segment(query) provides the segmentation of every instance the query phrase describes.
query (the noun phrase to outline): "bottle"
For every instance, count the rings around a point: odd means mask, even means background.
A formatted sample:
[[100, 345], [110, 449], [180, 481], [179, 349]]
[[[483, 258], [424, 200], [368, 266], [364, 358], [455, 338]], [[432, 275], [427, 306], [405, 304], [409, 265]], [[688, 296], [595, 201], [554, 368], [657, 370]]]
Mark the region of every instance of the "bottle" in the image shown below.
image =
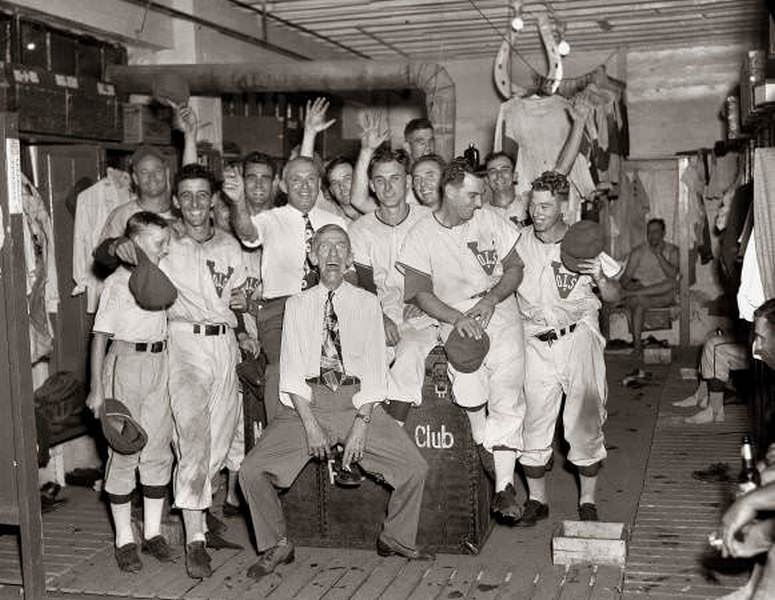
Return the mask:
[[759, 471], [757, 470], [753, 454], [753, 449], [751, 440], [749, 436], [745, 435], [742, 441], [741, 452], [742, 468], [738, 485], [738, 495], [744, 495], [759, 487], [761, 483]]
[[464, 158], [470, 165], [474, 170], [478, 170], [479, 166], [480, 158], [479, 150], [478, 150], [473, 142], [470, 142], [468, 148], [464, 152]]

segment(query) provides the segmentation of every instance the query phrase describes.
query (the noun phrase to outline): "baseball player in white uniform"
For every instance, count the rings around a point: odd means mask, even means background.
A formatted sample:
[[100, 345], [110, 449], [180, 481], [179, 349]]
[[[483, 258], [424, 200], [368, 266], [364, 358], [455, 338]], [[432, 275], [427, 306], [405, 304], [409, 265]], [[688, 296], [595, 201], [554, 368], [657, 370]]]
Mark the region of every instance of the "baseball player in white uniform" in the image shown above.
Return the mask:
[[492, 210], [511, 223], [520, 231], [524, 226], [527, 216], [527, 206], [525, 201], [516, 191], [514, 181], [514, 162], [510, 155], [504, 152], [495, 152], [490, 154], [485, 158], [486, 178], [491, 191], [490, 201], [482, 207], [488, 210]]
[[516, 249], [524, 265], [524, 276], [518, 290], [519, 307], [525, 323], [525, 390], [527, 409], [524, 425], [524, 448], [520, 460], [528, 480], [529, 494], [519, 526], [530, 526], [549, 516], [544, 473], [552, 455], [552, 443], [563, 394], [566, 398], [563, 419], [565, 437], [570, 446], [568, 460], [577, 467], [580, 478], [579, 516], [583, 520], [597, 520], [595, 493], [597, 473], [606, 454], [602, 427], [606, 417], [605, 407], [607, 392], [603, 337], [599, 332], [598, 313], [601, 303], [593, 289], [597, 288], [604, 301], [616, 301], [619, 295], [619, 284], [603, 274], [600, 258], [579, 262], [582, 273], [570, 272], [561, 261], [560, 244], [568, 228], [562, 217], [561, 200], [568, 188], [567, 178], [557, 172], [546, 172], [533, 182], [529, 209], [533, 224], [522, 231]]
[[[233, 291], [244, 284], [246, 275], [241, 246], [234, 237], [213, 227], [210, 216], [213, 198], [209, 173], [199, 165], [185, 165], [178, 174], [176, 205], [181, 212], [186, 235], [171, 241], [169, 252], [159, 265], [178, 290], [178, 299], [168, 310], [171, 405], [176, 434], [175, 443], [178, 462], [174, 479], [175, 505], [182, 510], [186, 532], [186, 568], [192, 578], [201, 578], [211, 575], [210, 559], [205, 549], [206, 536], [205, 511], [212, 503], [211, 479], [225, 466], [240, 415], [237, 391], [236, 367], [239, 360], [239, 351], [233, 330], [238, 321], [230, 307]], [[239, 465], [228, 465], [235, 471]]]
[[[109, 449], [104, 488], [109, 501], [115, 529], [115, 555], [120, 570], [135, 572], [142, 568], [131, 525], [131, 500], [136, 484], [136, 470], [140, 473], [144, 510], [142, 551], [165, 563], [175, 559], [161, 531], [162, 512], [172, 472], [172, 423], [168, 390], [167, 322], [165, 312], [145, 310], [138, 305], [129, 289], [130, 270], [120, 266], [105, 282], [93, 327], [94, 335], [91, 348], [91, 384], [87, 404], [99, 418], [106, 397], [121, 401], [147, 433], [148, 441], [140, 452], [126, 456]], [[130, 218], [126, 233], [128, 238], [145, 252], [151, 262], [155, 264], [167, 253], [170, 236], [168, 225], [161, 216], [150, 212], [139, 212]], [[108, 339], [111, 343], [106, 356]]]
[[380, 205], [375, 211], [361, 217], [352, 224], [349, 232], [359, 285], [377, 294], [383, 309], [386, 337], [390, 352], [388, 357], [391, 364], [388, 378], [387, 411], [401, 423], [405, 422], [409, 406], [421, 404], [421, 393], [425, 372], [425, 361], [429, 352], [438, 342], [438, 328], [436, 322], [404, 300], [404, 277], [396, 267], [399, 253], [408, 232], [420, 219], [431, 213], [425, 206], [406, 204], [406, 193], [409, 183], [407, 175], [407, 161], [405, 155], [390, 151], [383, 151], [374, 155], [369, 168], [370, 185]]
[[493, 501], [493, 513], [502, 521], [514, 523], [522, 512], [517, 505], [513, 483], [517, 454], [522, 445], [522, 424], [525, 408], [521, 393], [524, 375], [522, 326], [514, 293], [522, 277], [522, 265], [514, 250], [518, 234], [508, 223], [494, 214], [480, 210], [484, 183], [465, 162], [455, 161], [446, 167], [442, 177], [443, 200], [440, 208], [419, 220], [408, 234], [401, 251], [398, 264], [405, 276], [405, 298], [439, 321], [443, 340], [453, 328], [462, 336], [480, 339], [485, 332], [490, 337], [490, 348], [481, 366], [474, 373], [462, 373], [449, 366], [455, 401], [468, 412], [474, 441], [493, 453], [496, 495]]

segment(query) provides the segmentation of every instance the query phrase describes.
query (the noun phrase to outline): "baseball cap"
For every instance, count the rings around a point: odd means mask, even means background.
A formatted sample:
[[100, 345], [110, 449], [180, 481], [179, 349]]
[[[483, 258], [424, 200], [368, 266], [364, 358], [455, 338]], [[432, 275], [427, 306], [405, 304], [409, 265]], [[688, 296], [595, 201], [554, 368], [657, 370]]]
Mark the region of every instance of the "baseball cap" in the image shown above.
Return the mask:
[[490, 347], [490, 340], [487, 333], [483, 333], [482, 337], [478, 340], [473, 337], [464, 337], [458, 333], [456, 329], [453, 329], [448, 338], [444, 346], [448, 362], [458, 371], [462, 373], [472, 373], [478, 369], [487, 355]]
[[578, 262], [594, 258], [604, 251], [605, 238], [603, 230], [598, 223], [587, 220], [582, 220], [570, 226], [561, 243], [561, 260], [570, 271], [578, 272]]
[[142, 450], [147, 442], [147, 434], [143, 427], [133, 418], [128, 408], [119, 400], [112, 398], [105, 398], [100, 417], [103, 434], [110, 447], [120, 454], [133, 454]]
[[138, 262], [129, 278], [128, 286], [138, 305], [145, 310], [157, 311], [166, 309], [174, 303], [177, 298], [177, 289], [157, 265], [153, 264], [142, 249], [135, 245], [136, 253]]
[[159, 73], [153, 76], [152, 85], [152, 95], [158, 100], [163, 103], [167, 102], [179, 106], [183, 106], [187, 104], [190, 96], [190, 90], [187, 80], [180, 75], [175, 73]]
[[142, 144], [137, 147], [132, 155], [131, 162], [132, 167], [135, 167], [144, 157], [152, 156], [157, 158], [161, 161], [166, 164], [166, 159], [159, 149], [153, 146], [145, 144]]

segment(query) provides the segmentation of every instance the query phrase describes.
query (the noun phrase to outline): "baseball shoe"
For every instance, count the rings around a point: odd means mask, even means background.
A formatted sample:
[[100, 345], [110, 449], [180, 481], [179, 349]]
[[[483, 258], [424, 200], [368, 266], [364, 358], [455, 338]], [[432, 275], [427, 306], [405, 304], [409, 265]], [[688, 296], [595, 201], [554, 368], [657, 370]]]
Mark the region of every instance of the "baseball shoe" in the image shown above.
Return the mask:
[[549, 515], [549, 509], [548, 505], [532, 499], [529, 499], [525, 504], [521, 519], [516, 524], [517, 527], [531, 527], [535, 525], [537, 521], [546, 519]]
[[116, 547], [114, 551], [115, 556], [119, 569], [123, 571], [132, 573], [140, 571], [143, 568], [137, 552], [137, 543], [131, 542], [120, 547]]
[[522, 510], [518, 505], [516, 499], [516, 493], [512, 484], [508, 484], [505, 489], [496, 493], [493, 499], [491, 507], [491, 511], [497, 522], [507, 525], [514, 525], [519, 521], [522, 516]]
[[242, 550], [243, 546], [225, 539], [217, 533], [209, 531], [205, 533], [206, 547], [214, 550], [229, 549]]
[[578, 511], [579, 519], [582, 521], [599, 521], [596, 505], [593, 503], [583, 503], [579, 506]]
[[196, 541], [186, 545], [186, 570], [189, 576], [194, 579], [203, 579], [212, 575], [211, 559], [205, 548], [204, 542], [200, 541]]
[[380, 557], [399, 556], [412, 560], [429, 561], [434, 560], [435, 556], [431, 551], [406, 547], [395, 541], [380, 536], [377, 541], [377, 552]]
[[176, 554], [169, 545], [165, 538], [161, 535], [157, 535], [143, 542], [141, 552], [145, 554], [149, 554], [155, 558], [160, 562], [175, 562], [177, 558]]
[[248, 577], [257, 580], [268, 574], [272, 573], [281, 564], [288, 564], [294, 561], [295, 557], [295, 548], [292, 542], [287, 542], [278, 544], [270, 548], [261, 554], [259, 560], [250, 567], [247, 572]]

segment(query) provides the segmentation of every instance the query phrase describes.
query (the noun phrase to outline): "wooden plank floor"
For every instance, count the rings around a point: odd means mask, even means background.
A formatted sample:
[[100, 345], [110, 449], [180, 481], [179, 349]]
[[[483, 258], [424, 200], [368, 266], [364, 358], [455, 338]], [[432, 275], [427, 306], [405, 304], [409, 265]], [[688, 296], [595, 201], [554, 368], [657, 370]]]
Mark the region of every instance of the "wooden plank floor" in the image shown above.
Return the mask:
[[739, 453], [742, 436], [748, 431], [748, 417], [743, 404], [726, 405], [726, 422], [703, 425], [688, 425], [682, 420], [697, 410], [674, 408], [670, 402], [689, 396], [697, 384], [693, 381], [681, 380], [678, 371], [679, 365], [673, 365], [661, 396], [659, 415], [650, 453], [645, 482], [633, 528], [626, 569], [624, 600], [633, 600], [646, 597], [661, 600], [680, 598], [717, 598], [743, 585], [747, 579], [747, 570], [738, 565], [735, 573], [723, 573], [733, 566], [729, 563], [725, 564], [707, 544], [707, 535], [718, 528], [721, 516], [733, 497], [735, 483], [708, 483], [692, 477], [694, 471], [707, 469], [713, 463], [727, 463], [731, 477], [736, 477], [740, 467]]
[[[478, 556], [440, 555], [431, 563], [410, 562], [396, 558], [383, 559], [370, 550], [298, 548], [295, 562], [256, 582], [246, 576], [247, 569], [256, 559], [245, 523], [240, 519], [229, 520], [229, 538], [245, 545], [245, 550], [213, 552], [214, 576], [201, 582], [188, 579], [182, 558], [173, 565], [158, 565], [152, 558], [141, 556], [145, 568], [136, 576], [119, 573], [113, 557], [111, 526], [104, 506], [90, 489], [66, 488], [69, 503], [54, 514], [45, 516], [44, 527], [47, 540], [65, 546], [75, 539], [83, 540], [80, 553], [51, 553], [51, 559], [67, 561], [49, 568], [49, 597], [62, 600], [120, 598], [150, 598], [202, 600], [319, 598], [325, 600], [404, 600], [408, 599], [535, 600], [619, 600], [624, 583], [623, 569], [602, 566], [552, 567], [550, 541], [559, 520], [576, 517], [576, 492], [573, 474], [562, 469], [559, 462], [547, 479], [553, 507], [550, 518], [531, 529], [496, 528]], [[607, 430], [609, 458], [601, 480], [600, 508], [610, 520], [631, 521], [645, 468], [645, 457], [637, 456], [641, 448], [646, 452], [653, 429], [657, 401], [667, 369], [657, 368], [654, 386], [635, 391], [620, 387], [618, 380], [636, 365], [630, 361], [609, 358], [609, 420]], [[0, 570], [7, 567], [14, 577], [1, 581], [18, 583], [18, 562], [5, 561], [0, 554]], [[90, 551], [85, 535], [99, 536], [99, 546]], [[0, 585], [0, 600], [10, 590]]]

